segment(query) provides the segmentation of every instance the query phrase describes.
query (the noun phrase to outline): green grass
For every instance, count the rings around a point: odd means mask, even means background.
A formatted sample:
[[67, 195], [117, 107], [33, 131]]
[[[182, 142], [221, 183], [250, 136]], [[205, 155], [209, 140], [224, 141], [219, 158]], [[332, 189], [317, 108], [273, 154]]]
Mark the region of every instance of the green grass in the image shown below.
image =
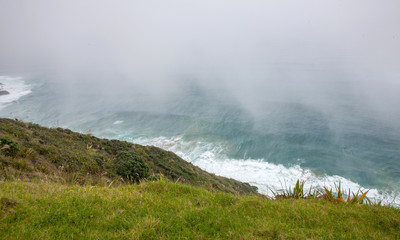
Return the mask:
[[18, 181], [0, 182], [1, 211], [0, 216], [0, 235], [2, 239], [400, 239], [400, 210], [390, 207], [358, 205], [333, 204], [324, 200], [312, 199], [288, 199], [279, 201], [266, 199], [259, 196], [241, 196], [219, 192], [210, 192], [201, 188], [163, 181], [149, 182], [133, 185], [125, 185], [112, 188], [107, 187], [66, 185], [55, 183], [31, 183]]
[[115, 185], [128, 183], [122, 177], [117, 174], [115, 159], [119, 152], [130, 152], [141, 157], [149, 167], [150, 178], [161, 174], [171, 181], [177, 181], [215, 191], [221, 191], [239, 194], [257, 194], [257, 188], [245, 183], [211, 174], [182, 159], [174, 153], [151, 146], [143, 146], [124, 141], [101, 139], [90, 135], [77, 133], [67, 129], [58, 128], [54, 129], [42, 127], [36, 124], [0, 118], [0, 138], [8, 138], [18, 143], [20, 149], [14, 156], [7, 156], [6, 152], [0, 151], [0, 180], [9, 180], [22, 179], [28, 181], [38, 180], [68, 184], [88, 185]]
[[[358, 192], [347, 199], [350, 204], [344, 204], [344, 193], [339, 186], [338, 194], [326, 189], [321, 193], [304, 189], [304, 182], [297, 181], [295, 186], [281, 193], [277, 193], [277, 200], [272, 200], [258, 194], [255, 187], [238, 181], [213, 175], [183, 160], [173, 153], [155, 147], [139, 145], [122, 141], [102, 139], [60, 128], [54, 129], [44, 128], [39, 125], [6, 119], [0, 119], [0, 138], [8, 140], [0, 154], [0, 239], [400, 239], [400, 210], [393, 207], [359, 204], [365, 202], [367, 193]], [[117, 175], [116, 166], [116, 155], [126, 151], [139, 156], [149, 167], [150, 177], [139, 184], [134, 184]], [[12, 142], [18, 144], [18, 149], [15, 154], [7, 154]]]

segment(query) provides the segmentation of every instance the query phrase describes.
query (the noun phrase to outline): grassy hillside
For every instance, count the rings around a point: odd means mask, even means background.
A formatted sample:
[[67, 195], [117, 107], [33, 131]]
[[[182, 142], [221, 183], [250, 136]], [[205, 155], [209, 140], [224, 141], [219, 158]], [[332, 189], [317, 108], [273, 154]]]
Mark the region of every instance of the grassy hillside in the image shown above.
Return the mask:
[[133, 185], [123, 185], [112, 188], [107, 187], [67, 185], [52, 183], [30, 183], [19, 181], [2, 182], [0, 188], [1, 209], [0, 216], [0, 235], [2, 239], [175, 239], [364, 239], [400, 239], [400, 211], [393, 208], [376, 206], [335, 204], [320, 200], [270, 200], [257, 196], [241, 196], [219, 192], [210, 192], [201, 188], [159, 180]]
[[[63, 129], [50, 129], [27, 123], [6, 119], [0, 119], [0, 239], [400, 239], [400, 210], [392, 207], [360, 204], [350, 204], [329, 200], [325, 197], [309, 199], [292, 199], [288, 193], [278, 200], [272, 200], [257, 194], [256, 189], [246, 184], [230, 179], [219, 177], [201, 170], [172, 153], [153, 147], [147, 147], [121, 141], [101, 139]], [[150, 170], [150, 175], [139, 183], [132, 182], [118, 175], [116, 160], [121, 152], [134, 154], [144, 160]], [[299, 190], [302, 186], [291, 189], [299, 196]]]
[[15, 156], [7, 156], [0, 153], [0, 179], [6, 180], [15, 179], [23, 179], [28, 181], [37, 180], [43, 180], [47, 182], [57, 182], [61, 183], [99, 185], [119, 184], [125, 180], [117, 174], [115, 162], [118, 152], [127, 151], [140, 155], [150, 168], [150, 179], [157, 178], [160, 173], [172, 181], [176, 181], [202, 187], [206, 189], [242, 194], [257, 194], [257, 188], [235, 180], [217, 176], [204, 171], [179, 157], [175, 154], [156, 147], [134, 144], [124, 141], [101, 139], [85, 134], [76, 133], [66, 129], [50, 129], [34, 124], [7, 119], [0, 119], [0, 137], [8, 137], [19, 144], [20, 149]]

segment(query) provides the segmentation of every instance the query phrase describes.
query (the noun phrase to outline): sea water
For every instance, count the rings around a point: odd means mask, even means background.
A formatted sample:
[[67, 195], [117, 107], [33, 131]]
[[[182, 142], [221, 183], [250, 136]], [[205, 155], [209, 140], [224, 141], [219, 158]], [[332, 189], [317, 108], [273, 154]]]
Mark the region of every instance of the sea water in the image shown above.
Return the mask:
[[326, 109], [306, 101], [294, 101], [290, 99], [264, 99], [256, 113], [250, 110], [224, 92], [210, 91], [199, 86], [189, 86], [178, 94], [163, 101], [162, 106], [153, 104], [146, 105], [145, 97], [133, 94], [130, 102], [97, 97], [96, 92], [85, 87], [75, 86], [73, 92], [54, 82], [35, 78], [26, 79], [3, 76], [0, 80], [4, 85], [4, 90], [9, 90], [11, 96], [0, 96], [0, 117], [10, 117], [37, 123], [51, 127], [64, 127], [101, 137], [124, 140], [145, 145], [153, 145], [171, 151], [207, 171], [246, 182], [258, 187], [260, 192], [268, 195], [294, 185], [297, 179], [306, 180], [306, 186], [320, 187], [325, 186], [332, 187], [340, 181], [342, 186], [355, 192], [360, 188], [371, 189], [368, 195], [371, 199], [380, 200], [395, 205], [400, 203], [398, 195], [400, 191], [400, 130], [396, 125], [376, 117], [373, 112], [366, 108], [353, 96], [348, 96], [346, 92], [340, 92], [341, 97], [337, 98], [335, 108]]
[[28, 94], [31, 93], [31, 86], [30, 86], [26, 84], [25, 83], [21, 77], [0, 76], [0, 90], [6, 91], [7, 93], [8, 94], [1, 95], [0, 98], [0, 110], [7, 106], [11, 104], [23, 96]]

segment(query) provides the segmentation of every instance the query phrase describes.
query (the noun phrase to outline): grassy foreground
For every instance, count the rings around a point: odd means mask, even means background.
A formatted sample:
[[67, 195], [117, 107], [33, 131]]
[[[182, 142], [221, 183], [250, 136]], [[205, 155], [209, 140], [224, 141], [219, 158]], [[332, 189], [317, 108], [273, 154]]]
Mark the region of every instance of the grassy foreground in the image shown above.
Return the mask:
[[[245, 183], [208, 173], [182, 159], [173, 153], [151, 146], [144, 146], [122, 141], [102, 139], [60, 128], [50, 129], [34, 124], [7, 119], [0, 119], [0, 239], [400, 239], [400, 210], [392, 207], [358, 204], [361, 200], [347, 205], [340, 195], [327, 198], [329, 191], [317, 198], [308, 199], [299, 180], [295, 187], [279, 195], [278, 200], [272, 200], [257, 194], [257, 189]], [[149, 175], [137, 185], [119, 173], [118, 158], [122, 155], [135, 155], [148, 166]]]
[[201, 188], [159, 180], [154, 182], [145, 182], [140, 184], [111, 187], [65, 185], [57, 183], [30, 183], [18, 180], [12, 181], [0, 182], [1, 209], [0, 214], [0, 239], [400, 239], [400, 210], [390, 207], [336, 204], [321, 200], [298, 200], [290, 199], [277, 201], [263, 198], [259, 196], [241, 196], [219, 192], [211, 192]]

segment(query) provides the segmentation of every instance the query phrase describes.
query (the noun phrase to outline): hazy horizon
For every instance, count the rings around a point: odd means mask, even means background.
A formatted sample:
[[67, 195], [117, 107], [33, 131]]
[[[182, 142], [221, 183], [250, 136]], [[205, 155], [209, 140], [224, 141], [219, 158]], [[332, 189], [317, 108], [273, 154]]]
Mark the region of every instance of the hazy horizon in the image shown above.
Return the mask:
[[0, 45], [0, 65], [4, 70], [11, 69], [17, 72], [47, 74], [52, 81], [61, 83], [74, 99], [79, 85], [90, 86], [96, 93], [112, 102], [129, 97], [132, 91], [146, 93], [153, 102], [161, 103], [182, 90], [181, 86], [190, 81], [205, 89], [220, 89], [229, 93], [248, 110], [256, 115], [264, 103], [270, 100], [297, 101], [320, 105], [319, 108], [334, 107], [336, 99], [331, 97], [332, 83], [342, 83], [342, 87], [360, 97], [367, 106], [392, 117], [400, 115], [400, 110], [396, 105], [400, 103], [400, 31], [398, 26], [400, 21], [400, 1], [288, 1], [209, 1], [97, 1], [2, 1], [0, 3], [0, 30], [2, 34]]
[[326, 185], [339, 181], [356, 192], [360, 184], [373, 189], [370, 193], [373, 197], [398, 204], [400, 161], [400, 27], [400, 2], [395, 0], [380, 1], [368, 0], [347, 1], [319, 0], [289, 1], [234, 0], [108, 1], [0, 0], [0, 73], [7, 76], [0, 79], [16, 89], [16, 94], [3, 101], [2, 117], [12, 117], [53, 127], [67, 127], [84, 133], [88, 128], [95, 136], [111, 138], [158, 146], [176, 153], [185, 159], [210, 172], [248, 182], [259, 187], [263, 193], [282, 187], [282, 182], [305, 178], [312, 184]]

